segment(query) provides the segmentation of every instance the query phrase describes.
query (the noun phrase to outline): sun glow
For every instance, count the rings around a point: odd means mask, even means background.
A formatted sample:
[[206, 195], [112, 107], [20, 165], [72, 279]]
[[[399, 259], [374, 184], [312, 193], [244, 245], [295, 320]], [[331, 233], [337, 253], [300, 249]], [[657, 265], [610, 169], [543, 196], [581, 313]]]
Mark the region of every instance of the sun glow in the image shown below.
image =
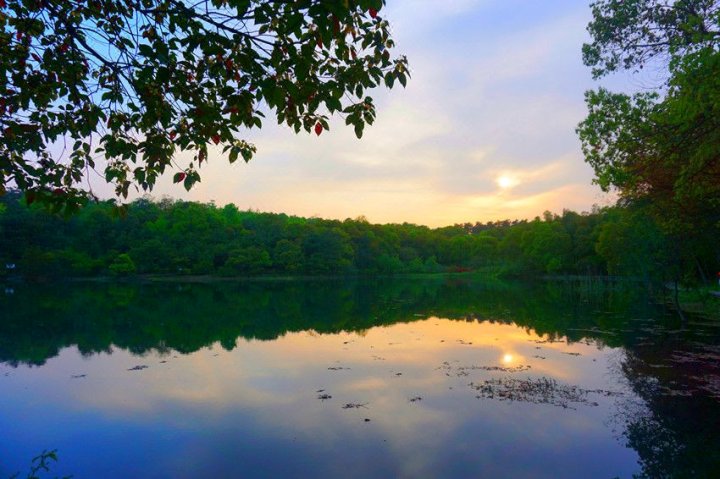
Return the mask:
[[502, 362], [506, 364], [513, 362], [514, 358], [513, 354], [507, 353], [503, 355]]
[[500, 189], [508, 189], [516, 186], [520, 181], [516, 178], [505, 174], [496, 178], [496, 183]]

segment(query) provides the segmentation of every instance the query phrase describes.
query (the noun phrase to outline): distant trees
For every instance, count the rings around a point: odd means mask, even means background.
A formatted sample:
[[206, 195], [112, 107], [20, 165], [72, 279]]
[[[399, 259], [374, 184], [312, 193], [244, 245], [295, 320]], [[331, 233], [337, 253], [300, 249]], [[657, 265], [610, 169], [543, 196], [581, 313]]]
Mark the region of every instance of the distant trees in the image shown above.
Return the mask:
[[667, 266], [672, 257], [668, 240], [649, 216], [640, 211], [635, 211], [616, 209], [609, 213], [607, 218], [599, 228], [596, 250], [605, 260], [609, 274], [624, 276], [631, 275], [646, 279], [658, 277]]
[[130, 256], [126, 253], [121, 253], [111, 263], [108, 268], [110, 272], [114, 275], [119, 276], [127, 276], [135, 273], [136, 269], [135, 265]]
[[509, 276], [529, 276], [550, 274], [621, 275], [649, 279], [675, 278], [678, 274], [687, 280], [702, 279], [702, 272], [718, 267], [712, 244], [695, 252], [697, 263], [684, 257], [674, 236], [666, 234], [653, 217], [641, 208], [608, 208], [581, 214], [566, 210], [561, 215], [545, 214], [543, 219], [459, 225], [435, 229], [411, 224], [376, 225], [363, 219], [336, 221], [238, 210], [234, 205], [223, 206], [181, 201], [140, 199], [129, 204], [125, 218], [114, 217], [115, 208], [112, 203], [91, 203], [67, 221], [57, 217], [37, 205], [26, 206], [20, 192], [12, 191], [0, 200], [0, 264], [13, 263], [18, 267], [13, 273], [35, 278], [71, 276], [151, 274], [247, 276], [268, 275], [368, 275], [476, 271]]

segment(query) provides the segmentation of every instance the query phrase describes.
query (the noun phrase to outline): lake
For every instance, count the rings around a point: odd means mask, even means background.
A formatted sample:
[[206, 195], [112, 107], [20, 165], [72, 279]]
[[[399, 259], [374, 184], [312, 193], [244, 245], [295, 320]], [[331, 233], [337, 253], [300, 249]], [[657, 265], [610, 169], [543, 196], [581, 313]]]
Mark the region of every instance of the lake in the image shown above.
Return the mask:
[[720, 462], [720, 323], [693, 316], [683, 323], [676, 315], [650, 301], [642, 285], [577, 282], [506, 283], [456, 277], [414, 279], [223, 282], [208, 284], [158, 283], [119, 283], [13, 284], [0, 289], [0, 478], [27, 474], [33, 458], [45, 450], [58, 450], [49, 477], [72, 475], [76, 478], [306, 477], [515, 477], [524, 478], [717, 477]]

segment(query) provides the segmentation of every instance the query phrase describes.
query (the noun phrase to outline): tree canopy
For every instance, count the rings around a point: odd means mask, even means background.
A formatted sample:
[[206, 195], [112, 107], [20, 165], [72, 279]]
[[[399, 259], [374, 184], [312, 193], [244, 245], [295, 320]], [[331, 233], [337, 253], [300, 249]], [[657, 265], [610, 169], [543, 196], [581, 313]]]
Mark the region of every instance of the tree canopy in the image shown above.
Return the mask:
[[717, 226], [720, 216], [720, 2], [709, 0], [681, 0], [668, 2], [663, 0], [600, 0], [592, 5], [593, 19], [588, 28], [593, 42], [583, 46], [583, 59], [597, 78], [622, 69], [637, 72], [651, 65], [654, 71], [666, 70], [665, 80], [656, 84], [654, 88], [631, 95], [601, 89], [585, 94], [589, 113], [578, 129], [586, 159], [595, 170], [597, 183], [605, 190], [617, 188], [623, 200], [648, 204], [665, 228], [678, 234], [696, 233]]
[[146, 197], [130, 202], [122, 219], [113, 216], [115, 206], [110, 202], [92, 202], [69, 219], [61, 218], [37, 204], [26, 206], [19, 191], [11, 191], [0, 199], [0, 281], [6, 277], [23, 277], [31, 281], [66, 277], [144, 275], [210, 275], [232, 277], [305, 275], [340, 276], [479, 271], [486, 275], [530, 277], [549, 274], [598, 275], [610, 274], [662, 281], [678, 276], [692, 284], [720, 266], [714, 252], [716, 238], [704, 235], [704, 243], [695, 242], [695, 261], [682, 261], [669, 238], [643, 208], [629, 207], [596, 208], [592, 213], [563, 212], [560, 216], [549, 212], [531, 221], [524, 220], [468, 223], [438, 228], [409, 224], [372, 224], [362, 217], [340, 221], [242, 210], [231, 204], [220, 207], [215, 204], [177, 201], [166, 198], [156, 201]]
[[673, 63], [680, 59], [708, 48], [715, 48], [720, 40], [720, 6], [716, 0], [598, 0], [591, 5], [593, 19], [587, 27], [593, 42], [583, 45], [583, 59], [585, 64], [593, 68], [593, 76], [597, 78], [622, 69], [637, 72], [655, 60]]
[[[200, 180], [199, 167], [208, 160], [208, 145], [220, 145], [230, 161], [249, 161], [257, 149], [241, 137], [247, 129], [260, 127], [268, 114], [297, 132], [304, 130], [319, 135], [329, 128], [328, 116], [339, 112], [360, 138], [366, 124], [373, 124], [376, 112], [368, 90], [383, 84], [391, 88], [398, 82], [405, 86], [409, 74], [405, 57], [390, 54], [394, 46], [387, 21], [380, 14], [385, 0], [17, 0], [0, 2], [0, 194], [13, 185], [25, 193], [28, 203], [42, 202], [57, 210], [72, 211], [93, 196], [89, 179], [94, 173], [114, 185], [117, 194], [126, 198], [131, 188], [150, 191], [161, 173], [175, 170], [174, 181], [188, 189]], [[189, 153], [186, 163], [176, 158], [183, 150]]]

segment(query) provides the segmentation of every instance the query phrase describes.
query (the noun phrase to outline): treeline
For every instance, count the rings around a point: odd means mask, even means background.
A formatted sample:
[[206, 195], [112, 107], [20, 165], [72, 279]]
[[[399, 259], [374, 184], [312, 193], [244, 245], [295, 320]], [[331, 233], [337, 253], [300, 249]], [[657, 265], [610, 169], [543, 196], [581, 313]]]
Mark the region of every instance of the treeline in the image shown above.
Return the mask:
[[5, 275], [37, 279], [56, 277], [149, 274], [245, 276], [272, 275], [377, 275], [382, 274], [484, 271], [507, 276], [526, 276], [550, 274], [621, 275], [649, 279], [690, 281], [708, 278], [718, 268], [717, 245], [710, 233], [705, 241], [690, 244], [663, 234], [650, 217], [638, 209], [611, 207], [580, 214], [566, 210], [560, 216], [548, 212], [534, 220], [466, 224], [435, 228], [405, 223], [378, 225], [361, 218], [338, 221], [240, 210], [234, 205], [219, 207], [211, 203], [142, 199], [136, 200], [120, 211], [112, 202], [90, 203], [72, 218], [61, 218], [33, 205], [28, 207], [19, 192], [11, 192], [0, 198], [0, 261]]

